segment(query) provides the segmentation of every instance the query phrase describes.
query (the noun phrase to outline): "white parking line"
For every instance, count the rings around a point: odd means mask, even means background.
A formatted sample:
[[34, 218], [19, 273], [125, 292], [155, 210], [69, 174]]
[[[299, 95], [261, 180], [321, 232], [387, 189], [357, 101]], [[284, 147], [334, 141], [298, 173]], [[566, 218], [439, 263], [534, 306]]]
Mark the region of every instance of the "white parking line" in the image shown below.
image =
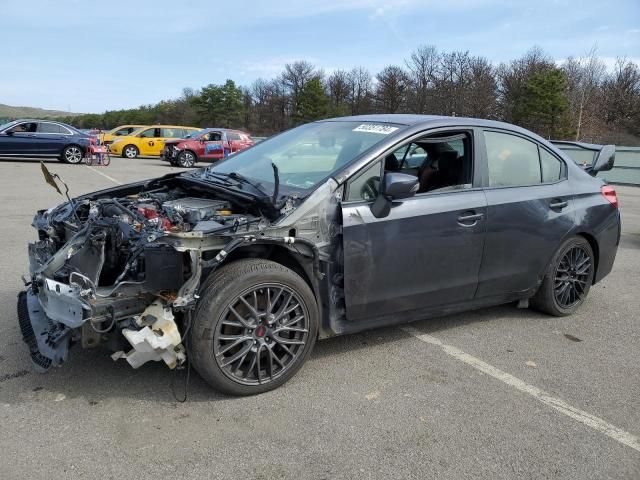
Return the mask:
[[440, 347], [445, 353], [506, 384], [532, 396], [544, 404], [586, 425], [635, 450], [640, 452], [640, 439], [636, 436], [621, 429], [593, 415], [574, 407], [542, 390], [519, 379], [453, 346], [445, 344], [437, 338], [423, 333], [412, 327], [402, 327], [403, 331], [426, 343]]
[[86, 165], [87, 168], [102, 176], [119, 185], [123, 184], [122, 183], [114, 178], [90, 166]]

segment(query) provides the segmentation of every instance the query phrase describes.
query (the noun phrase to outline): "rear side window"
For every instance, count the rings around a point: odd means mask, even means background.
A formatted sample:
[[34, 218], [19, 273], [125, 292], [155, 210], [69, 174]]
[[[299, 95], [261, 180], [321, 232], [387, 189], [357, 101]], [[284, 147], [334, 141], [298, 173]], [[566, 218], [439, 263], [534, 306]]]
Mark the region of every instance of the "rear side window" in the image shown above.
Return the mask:
[[160, 129], [160, 134], [159, 136], [163, 138], [181, 138], [182, 136], [182, 129], [164, 128]]
[[40, 133], [48, 133], [57, 134], [66, 133], [59, 125], [51, 123], [46, 122], [38, 123], [38, 127], [37, 132]]
[[513, 135], [495, 132], [485, 131], [484, 133], [487, 152], [490, 186], [513, 186], [537, 184], [541, 183], [541, 174], [540, 163], [537, 144]]
[[150, 138], [159, 137], [160, 129], [156, 128], [151, 128], [142, 132], [139, 136], [143, 138]]
[[557, 181], [561, 179], [562, 171], [562, 165], [561, 161], [551, 154], [544, 149], [540, 148], [540, 158], [542, 173], [542, 182], [553, 182]]

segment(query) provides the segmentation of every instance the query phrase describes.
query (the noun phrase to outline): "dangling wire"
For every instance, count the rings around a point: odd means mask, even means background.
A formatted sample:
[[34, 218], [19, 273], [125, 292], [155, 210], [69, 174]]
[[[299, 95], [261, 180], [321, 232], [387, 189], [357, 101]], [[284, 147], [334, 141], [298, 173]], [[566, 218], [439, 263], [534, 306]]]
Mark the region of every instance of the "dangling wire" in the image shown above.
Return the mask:
[[176, 392], [175, 385], [176, 378], [180, 375], [177, 373], [185, 368], [184, 366], [180, 368], [176, 367], [175, 372], [171, 379], [170, 388], [174, 398], [177, 402], [182, 403], [186, 402], [188, 395], [188, 390], [191, 366], [188, 354], [189, 350], [188, 346], [189, 340], [189, 333], [192, 322], [192, 311], [188, 310], [186, 314], [186, 325], [183, 336], [185, 349], [187, 353], [186, 363], [186, 374], [182, 397], [179, 398]]

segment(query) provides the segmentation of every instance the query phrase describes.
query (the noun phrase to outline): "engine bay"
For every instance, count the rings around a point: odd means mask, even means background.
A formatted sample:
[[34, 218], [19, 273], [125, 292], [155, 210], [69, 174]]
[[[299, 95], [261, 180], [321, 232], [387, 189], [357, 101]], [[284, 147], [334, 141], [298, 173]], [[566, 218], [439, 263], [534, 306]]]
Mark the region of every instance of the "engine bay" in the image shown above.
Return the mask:
[[[184, 313], [195, 304], [204, 261], [214, 264], [212, 257], [239, 234], [245, 234], [269, 223], [252, 203], [216, 198], [215, 194], [168, 183], [156, 188], [141, 188], [118, 196], [96, 195], [81, 197], [48, 210], [39, 211], [33, 221], [39, 240], [29, 245], [31, 279], [28, 290], [19, 301], [23, 336], [30, 346], [33, 362], [41, 371], [60, 364], [66, 359], [69, 345], [78, 341], [87, 349], [106, 343], [114, 352], [114, 358], [125, 358], [136, 368], [148, 360], [164, 361], [172, 368], [186, 360], [181, 334], [186, 329]], [[133, 348], [129, 352], [125, 338]]]

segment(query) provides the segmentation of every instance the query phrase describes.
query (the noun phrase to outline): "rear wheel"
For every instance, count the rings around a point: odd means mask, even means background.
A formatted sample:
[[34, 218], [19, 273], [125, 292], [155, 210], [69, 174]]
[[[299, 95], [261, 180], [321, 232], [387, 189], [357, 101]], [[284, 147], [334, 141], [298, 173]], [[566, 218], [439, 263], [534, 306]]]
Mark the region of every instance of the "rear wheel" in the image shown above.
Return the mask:
[[180, 153], [177, 158], [177, 164], [184, 168], [189, 168], [194, 166], [196, 162], [196, 157], [194, 153], [190, 151], [186, 150]]
[[277, 263], [260, 259], [246, 259], [232, 263], [213, 273], [203, 286], [200, 302], [197, 306], [189, 341], [189, 353], [193, 366], [208, 383], [217, 390], [233, 395], [249, 395], [261, 393], [277, 388], [293, 377], [309, 356], [316, 340], [318, 327], [317, 305], [313, 293], [305, 281], [291, 270]]
[[139, 151], [137, 147], [134, 145], [128, 145], [123, 148], [122, 152], [122, 156], [126, 158], [133, 159], [134, 159], [139, 155]]
[[69, 145], [63, 149], [62, 154], [62, 160], [67, 163], [76, 164], [80, 163], [83, 159], [83, 154], [82, 150], [79, 146], [75, 145]]
[[568, 239], [562, 244], [554, 256], [548, 268], [542, 283], [538, 291], [531, 301], [533, 307], [548, 314], [556, 316], [565, 316], [574, 313], [586, 299], [594, 277], [595, 267], [593, 251], [589, 243], [585, 238], [577, 236]]

